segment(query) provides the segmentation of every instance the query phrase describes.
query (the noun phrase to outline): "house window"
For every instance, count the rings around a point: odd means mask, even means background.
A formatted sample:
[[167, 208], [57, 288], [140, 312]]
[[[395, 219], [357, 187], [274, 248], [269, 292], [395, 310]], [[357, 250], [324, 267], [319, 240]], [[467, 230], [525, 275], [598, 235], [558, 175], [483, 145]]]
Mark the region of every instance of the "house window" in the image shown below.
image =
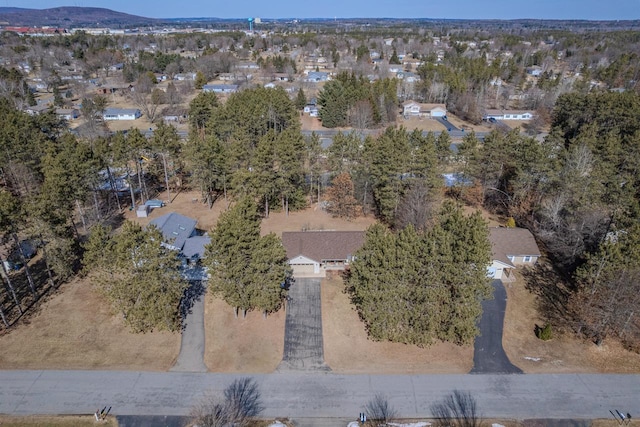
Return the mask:
[[523, 262], [524, 261], [526, 263], [531, 262], [531, 258], [533, 257], [529, 256], [524, 256]]
[[506, 257], [510, 260], [509, 261], [513, 262], [515, 260], [515, 256], [513, 256], [510, 255]]

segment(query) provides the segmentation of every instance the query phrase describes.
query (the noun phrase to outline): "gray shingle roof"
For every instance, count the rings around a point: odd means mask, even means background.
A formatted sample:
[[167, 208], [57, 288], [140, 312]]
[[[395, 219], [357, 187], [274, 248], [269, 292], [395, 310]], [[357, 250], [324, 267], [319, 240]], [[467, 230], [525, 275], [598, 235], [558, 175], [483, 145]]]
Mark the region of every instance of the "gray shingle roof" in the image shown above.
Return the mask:
[[202, 259], [205, 250], [205, 246], [209, 244], [212, 239], [208, 236], [195, 236], [187, 238], [184, 245], [182, 249], [182, 254], [189, 258], [195, 255]]
[[507, 256], [534, 256], [539, 257], [541, 253], [533, 236], [529, 230], [521, 228], [493, 227], [489, 229], [490, 234], [489, 239], [491, 243], [493, 259], [500, 261], [509, 265], [513, 265]]
[[186, 240], [192, 235], [195, 229], [197, 222], [196, 220], [190, 218], [174, 212], [172, 212], [154, 219], [150, 222], [150, 225], [155, 225], [162, 232], [165, 243], [182, 250]]
[[282, 232], [282, 238], [283, 244], [286, 250], [288, 259], [301, 255], [318, 262], [325, 260], [346, 260], [356, 252], [364, 243], [365, 231], [308, 231], [306, 232]]

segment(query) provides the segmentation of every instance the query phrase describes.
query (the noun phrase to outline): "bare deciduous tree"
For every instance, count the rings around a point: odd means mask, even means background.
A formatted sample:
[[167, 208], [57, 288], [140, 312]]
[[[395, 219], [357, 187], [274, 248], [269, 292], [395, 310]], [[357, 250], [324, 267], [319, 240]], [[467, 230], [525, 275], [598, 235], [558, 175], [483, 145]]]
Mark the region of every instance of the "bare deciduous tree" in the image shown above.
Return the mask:
[[373, 113], [371, 105], [369, 101], [363, 100], [359, 100], [354, 106], [349, 109], [348, 116], [349, 122], [351, 126], [359, 130], [369, 129], [373, 123]]
[[377, 393], [374, 398], [369, 401], [365, 407], [365, 411], [370, 421], [374, 422], [377, 425], [384, 425], [393, 419], [397, 416], [397, 412], [389, 402], [387, 397], [381, 393]]
[[455, 389], [452, 393], [439, 402], [435, 403], [431, 406], [431, 411], [436, 421], [436, 426], [443, 427], [479, 427], [481, 424], [481, 419], [478, 413], [477, 402], [470, 392], [463, 392]]
[[224, 391], [224, 400], [210, 393], [204, 396], [193, 408], [191, 414], [196, 424], [201, 427], [220, 427], [230, 425], [240, 427], [249, 425], [250, 420], [258, 416], [264, 409], [257, 384], [253, 378], [244, 377], [236, 380], [227, 387]]

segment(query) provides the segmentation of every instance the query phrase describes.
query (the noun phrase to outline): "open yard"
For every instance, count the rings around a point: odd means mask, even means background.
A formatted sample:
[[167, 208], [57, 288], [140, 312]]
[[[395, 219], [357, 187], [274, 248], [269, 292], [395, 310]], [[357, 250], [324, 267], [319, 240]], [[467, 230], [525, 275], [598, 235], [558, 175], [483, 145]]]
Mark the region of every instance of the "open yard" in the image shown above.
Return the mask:
[[97, 423], [95, 419], [92, 415], [84, 416], [27, 416], [21, 417], [0, 415], [0, 426], [7, 427], [91, 427], [97, 425], [107, 427], [117, 427], [118, 424], [114, 417], [109, 416], [107, 419]]
[[[548, 341], [542, 341], [535, 336], [534, 329], [536, 325], [543, 326], [545, 322], [539, 311], [536, 295], [525, 287], [525, 280], [522, 274], [517, 273], [517, 282], [505, 285], [508, 299], [504, 327], [503, 346], [512, 363], [518, 366], [526, 373], [640, 373], [640, 355], [627, 351], [614, 339], [606, 340], [600, 347], [588, 341], [579, 339], [569, 334], [557, 332], [557, 327], [553, 329], [554, 337]], [[543, 282], [541, 277], [539, 286], [552, 287], [553, 283]]]
[[[167, 333], [130, 334], [119, 316], [113, 316], [108, 305], [86, 278], [79, 278], [48, 294], [45, 301], [8, 332], [0, 336], [0, 369], [84, 369], [169, 370], [179, 353], [180, 335]], [[323, 327], [326, 363], [337, 373], [464, 373], [471, 369], [473, 348], [441, 344], [422, 349], [415, 346], [370, 341], [367, 337], [364, 325], [351, 305], [340, 277], [332, 277], [323, 282], [322, 293]], [[545, 323], [538, 311], [536, 296], [525, 288], [524, 280], [520, 274], [517, 282], [506, 285], [508, 300], [503, 342], [505, 350], [513, 363], [529, 373], [548, 372], [640, 372], [640, 356], [626, 351], [611, 339], [599, 347], [567, 335], [556, 333], [551, 341], [544, 342], [536, 338], [533, 331], [536, 324]], [[246, 318], [235, 318], [232, 308], [208, 294], [205, 306], [206, 341], [205, 362], [210, 370], [216, 372], [272, 372], [281, 360], [283, 348], [285, 314], [284, 310], [264, 318], [260, 312], [250, 312]], [[348, 221], [333, 218], [314, 204], [303, 212], [274, 212], [262, 222], [262, 233], [307, 230], [364, 230], [375, 221], [371, 216]], [[210, 209], [202, 203], [198, 192], [182, 192], [173, 197], [171, 205], [154, 210], [148, 218], [135, 218], [135, 212], [125, 211], [125, 217], [146, 225], [151, 219], [172, 211], [196, 218], [200, 229], [210, 230], [227, 206], [226, 201], [220, 200]], [[496, 225], [500, 218], [484, 215], [491, 225]]]

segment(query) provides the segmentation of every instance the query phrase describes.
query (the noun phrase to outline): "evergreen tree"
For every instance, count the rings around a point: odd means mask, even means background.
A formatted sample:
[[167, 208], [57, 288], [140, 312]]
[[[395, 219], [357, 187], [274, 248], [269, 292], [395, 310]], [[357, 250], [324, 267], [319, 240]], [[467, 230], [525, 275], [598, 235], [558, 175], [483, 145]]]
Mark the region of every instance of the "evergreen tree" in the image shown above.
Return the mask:
[[307, 100], [304, 92], [302, 88], [300, 88], [297, 93], [296, 99], [295, 101], [295, 105], [298, 110], [303, 110], [307, 103]]
[[101, 227], [96, 227], [85, 246], [85, 270], [90, 271], [94, 276], [102, 291], [112, 304], [114, 311], [121, 313], [126, 324], [135, 332], [147, 332], [155, 330], [178, 331], [181, 326], [180, 303], [187, 285], [179, 272], [180, 261], [176, 252], [159, 245], [163, 238], [160, 232], [155, 226], [144, 231], [139, 225], [126, 221], [120, 233], [109, 237], [109, 231]]
[[284, 291], [280, 286], [291, 273], [281, 241], [272, 235], [260, 237], [260, 219], [255, 203], [248, 198], [244, 198], [229, 210], [223, 213], [211, 235], [211, 243], [206, 248], [204, 262], [209, 268], [212, 276], [209, 283], [209, 288], [213, 293], [222, 297], [237, 313], [241, 309], [245, 315], [247, 311], [257, 308], [267, 312], [275, 311], [279, 308]]
[[351, 268], [347, 286], [355, 305], [366, 324], [369, 335], [374, 339], [416, 344], [422, 346], [431, 344], [435, 340], [447, 341], [462, 345], [470, 343], [478, 332], [476, 323], [481, 313], [481, 301], [491, 297], [491, 287], [485, 271], [490, 262], [491, 252], [487, 227], [478, 212], [466, 218], [459, 207], [447, 202], [443, 207], [433, 227], [418, 233], [411, 224], [395, 235], [380, 224], [373, 226], [368, 230], [364, 245], [357, 253]]

